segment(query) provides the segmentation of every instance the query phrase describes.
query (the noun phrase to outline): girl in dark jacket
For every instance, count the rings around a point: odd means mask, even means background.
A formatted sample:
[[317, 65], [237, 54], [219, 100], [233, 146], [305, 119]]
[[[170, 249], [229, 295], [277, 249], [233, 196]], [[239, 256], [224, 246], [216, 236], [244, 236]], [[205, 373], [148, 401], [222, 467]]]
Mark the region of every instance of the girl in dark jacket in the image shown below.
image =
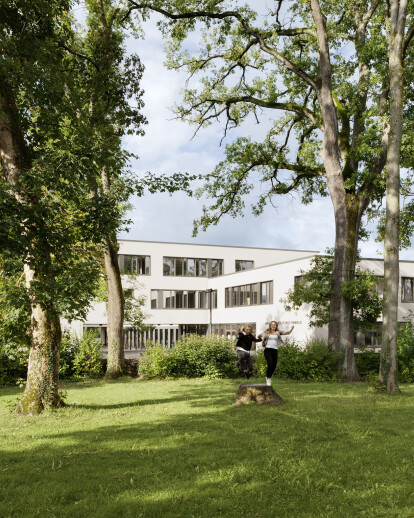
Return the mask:
[[246, 324], [241, 327], [241, 332], [239, 332], [237, 341], [236, 346], [236, 352], [237, 356], [236, 367], [240, 368], [240, 363], [245, 362], [247, 366], [245, 373], [246, 378], [248, 379], [253, 370], [253, 364], [252, 359], [250, 353], [253, 342], [262, 342], [261, 334], [258, 338], [254, 337], [252, 333], [252, 327], [250, 324]]

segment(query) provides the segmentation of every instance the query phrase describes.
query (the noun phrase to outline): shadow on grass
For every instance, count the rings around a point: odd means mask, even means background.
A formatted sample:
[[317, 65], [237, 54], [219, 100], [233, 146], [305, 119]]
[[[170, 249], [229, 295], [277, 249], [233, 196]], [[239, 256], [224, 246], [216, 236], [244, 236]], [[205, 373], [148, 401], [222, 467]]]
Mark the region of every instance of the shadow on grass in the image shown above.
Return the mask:
[[[82, 517], [186, 518], [235, 517], [260, 518], [264, 516], [285, 517], [352, 517], [361, 515], [361, 509], [368, 516], [401, 516], [404, 508], [414, 504], [409, 473], [413, 470], [414, 456], [403, 447], [400, 438], [412, 436], [411, 412], [404, 413], [399, 420], [399, 434], [391, 434], [396, 419], [375, 408], [361, 408], [357, 413], [354, 405], [347, 399], [337, 414], [338, 401], [329, 402], [323, 396], [320, 408], [315, 408], [307, 398], [309, 385], [284, 384], [281, 391], [299, 400], [286, 407], [232, 406], [226, 402], [233, 390], [233, 385], [198, 385], [183, 383], [176, 387], [167, 384], [171, 397], [137, 400], [122, 404], [72, 405], [52, 417], [48, 427], [60, 429], [57, 433], [47, 432], [33, 440], [33, 432], [23, 438], [14, 451], [1, 450], [0, 516], [31, 518], [35, 516]], [[128, 415], [135, 422], [95, 424], [84, 421], [73, 423], [71, 408], [91, 410], [147, 407], [154, 404], [154, 413]], [[189, 402], [186, 412], [180, 415], [174, 412], [175, 402]], [[312, 395], [323, 394], [324, 387], [313, 386]], [[341, 398], [344, 392], [334, 387], [333, 398]], [[389, 418], [385, 433], [377, 426]], [[159, 404], [166, 404], [169, 414], [159, 409]], [[108, 414], [108, 421], [117, 417]]]

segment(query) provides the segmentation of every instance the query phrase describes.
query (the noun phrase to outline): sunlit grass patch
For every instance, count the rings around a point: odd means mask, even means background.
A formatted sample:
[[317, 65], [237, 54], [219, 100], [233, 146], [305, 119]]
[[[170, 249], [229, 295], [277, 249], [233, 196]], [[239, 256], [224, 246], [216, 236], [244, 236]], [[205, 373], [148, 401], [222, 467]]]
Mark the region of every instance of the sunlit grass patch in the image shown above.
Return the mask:
[[414, 498], [412, 493], [414, 388], [405, 384], [400, 395], [392, 396], [370, 392], [367, 384], [315, 383], [276, 381], [275, 388], [285, 401], [283, 406], [261, 406], [254, 404], [237, 407], [232, 404], [239, 381], [198, 379], [188, 380], [144, 381], [124, 379], [110, 382], [99, 381], [63, 385], [69, 406], [32, 418], [17, 418], [11, 411], [20, 391], [8, 388], [0, 390], [0, 431], [2, 437], [0, 475], [0, 517], [142, 517], [282, 517], [414, 517]]

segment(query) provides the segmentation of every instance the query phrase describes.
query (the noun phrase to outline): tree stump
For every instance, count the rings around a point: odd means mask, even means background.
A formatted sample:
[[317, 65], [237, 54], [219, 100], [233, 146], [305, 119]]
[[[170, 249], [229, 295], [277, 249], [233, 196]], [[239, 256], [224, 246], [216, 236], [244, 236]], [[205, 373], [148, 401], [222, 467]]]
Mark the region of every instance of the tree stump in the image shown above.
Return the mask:
[[245, 383], [239, 384], [239, 386], [234, 403], [238, 406], [252, 402], [256, 402], [261, 405], [270, 403], [281, 404], [285, 401], [275, 392], [271, 386], [270, 387], [265, 384]]

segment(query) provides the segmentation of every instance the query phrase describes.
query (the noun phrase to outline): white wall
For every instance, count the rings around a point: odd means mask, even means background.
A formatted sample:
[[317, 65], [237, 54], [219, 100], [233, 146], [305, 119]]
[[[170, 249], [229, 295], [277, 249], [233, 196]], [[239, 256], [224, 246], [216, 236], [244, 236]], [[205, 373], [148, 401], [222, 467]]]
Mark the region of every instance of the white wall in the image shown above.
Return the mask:
[[[150, 309], [150, 290], [197, 290], [202, 291], [209, 289], [217, 290], [219, 308], [211, 310], [212, 324], [232, 324], [244, 322], [255, 323], [257, 333], [264, 330], [270, 320], [279, 321], [281, 330], [288, 330], [292, 324], [296, 327], [291, 337], [298, 341], [303, 342], [313, 337], [327, 338], [327, 326], [321, 329], [309, 328], [308, 317], [309, 308], [304, 307], [296, 311], [286, 312], [281, 300], [293, 286], [295, 276], [300, 274], [300, 270], [307, 270], [315, 253], [307, 251], [301, 251], [187, 244], [134, 241], [121, 240], [119, 254], [151, 256], [151, 268], [150, 275], [143, 275], [138, 278], [142, 286], [141, 292], [147, 296], [145, 312], [150, 315], [147, 321], [149, 324], [167, 326], [181, 324], [210, 324], [210, 311], [202, 309]], [[224, 276], [208, 278], [163, 275], [163, 256], [176, 257], [224, 259]], [[225, 288], [273, 280], [273, 303], [269, 304], [231, 308], [225, 308]], [[88, 314], [85, 325], [106, 325], [106, 312], [104, 303], [96, 303]], [[383, 260], [365, 259], [360, 262], [363, 269], [368, 269], [379, 276], [383, 276]], [[414, 277], [414, 262], [400, 261], [400, 277]], [[239, 272], [235, 272], [235, 259], [255, 261], [255, 269]], [[414, 303], [399, 303], [399, 321], [403, 321], [414, 308]], [[71, 327], [81, 330], [83, 323], [74, 323]]]

